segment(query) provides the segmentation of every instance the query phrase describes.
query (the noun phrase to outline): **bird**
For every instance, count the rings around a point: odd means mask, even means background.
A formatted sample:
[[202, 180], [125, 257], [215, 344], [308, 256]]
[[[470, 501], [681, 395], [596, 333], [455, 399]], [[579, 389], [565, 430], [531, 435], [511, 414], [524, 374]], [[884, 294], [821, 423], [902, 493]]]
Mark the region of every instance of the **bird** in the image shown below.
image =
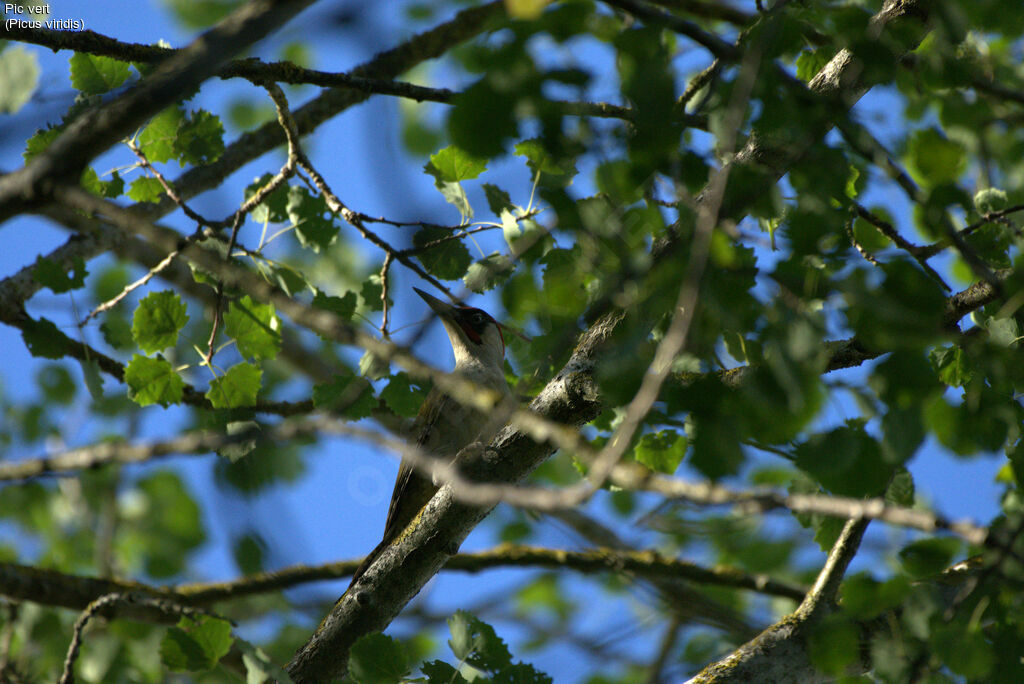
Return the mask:
[[[441, 320], [449, 338], [455, 361], [454, 373], [480, 387], [497, 393], [502, 401], [512, 395], [504, 371], [505, 344], [501, 326], [493, 317], [479, 308], [451, 305], [415, 287], [415, 291]], [[435, 458], [450, 462], [467, 446], [489, 436], [482, 434], [489, 426], [488, 417], [456, 400], [434, 386], [419, 410], [409, 435], [423, 452]], [[385, 524], [383, 539], [366, 557], [353, 574], [350, 589], [389, 544], [408, 526], [439, 488], [430, 476], [417, 470], [404, 458], [398, 472]]]

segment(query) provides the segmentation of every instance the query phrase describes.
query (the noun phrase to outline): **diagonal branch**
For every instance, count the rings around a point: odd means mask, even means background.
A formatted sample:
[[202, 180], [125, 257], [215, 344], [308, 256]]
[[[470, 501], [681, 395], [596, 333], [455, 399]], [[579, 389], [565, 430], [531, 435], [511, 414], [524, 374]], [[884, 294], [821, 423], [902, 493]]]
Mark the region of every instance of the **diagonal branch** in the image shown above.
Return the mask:
[[834, 611], [840, 583], [848, 566], [858, 549], [868, 522], [863, 519], [852, 519], [847, 522], [830, 552], [814, 586], [798, 609], [719, 661], [709, 665], [686, 684], [722, 684], [726, 682], [771, 681], [821, 681], [821, 673], [816, 669], [808, 652], [811, 633], [827, 615]]

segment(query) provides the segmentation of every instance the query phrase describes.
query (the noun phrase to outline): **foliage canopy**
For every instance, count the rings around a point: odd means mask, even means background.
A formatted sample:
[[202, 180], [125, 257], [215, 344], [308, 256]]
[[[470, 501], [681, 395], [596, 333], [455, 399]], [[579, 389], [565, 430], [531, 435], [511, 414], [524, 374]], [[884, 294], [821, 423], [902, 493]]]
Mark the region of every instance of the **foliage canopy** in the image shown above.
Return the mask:
[[[307, 0], [194, 3], [166, 1], [167, 11], [206, 39], [176, 48], [14, 22], [0, 51], [0, 106], [13, 124], [34, 124], [17, 151], [5, 140], [0, 215], [22, 261], [0, 280], [0, 322], [21, 336], [4, 369], [0, 514], [0, 680], [161, 681], [175, 671], [202, 681], [322, 681], [346, 676], [353, 681], [677, 681], [706, 667], [695, 681], [865, 676], [878, 681], [1022, 681], [1024, 420], [1024, 271], [1022, 267], [1024, 16], [996, 0], [712, 3], [701, 0], [587, 0], [411, 3], [338, 15]], [[333, 605], [338, 583], [311, 597], [297, 586], [352, 573], [356, 561], [307, 568], [307, 557], [270, 558], [289, 521], [241, 522], [211, 543], [211, 517], [313, 483], [335, 506], [302, 517], [360, 522], [364, 496], [355, 444], [393, 452], [432, 384], [494, 413], [506, 427], [454, 477], [345, 600]], [[402, 330], [418, 314], [405, 300], [413, 283], [489, 309], [505, 324], [509, 380], [530, 411], [495, 405], [449, 373], [431, 338]], [[992, 466], [998, 491], [987, 520], [959, 521], [915, 484], [944, 454]], [[370, 30], [378, 13], [402, 29], [375, 36], [389, 49], [346, 71], [324, 71], [340, 38]], [[59, 116], [47, 117], [52, 84], [39, 76], [46, 47], [69, 59], [71, 91]], [[441, 597], [418, 598], [387, 636], [380, 634], [444, 565], [483, 574]], [[214, 585], [199, 552], [221, 542], [238, 579]], [[501, 500], [475, 540], [499, 539], [493, 550], [455, 554], [462, 541]], [[365, 114], [375, 126], [326, 139], [318, 131]], [[66, 242], [42, 248], [28, 232], [44, 224], [67, 232]], [[617, 631], [592, 631], [615, 605]]]

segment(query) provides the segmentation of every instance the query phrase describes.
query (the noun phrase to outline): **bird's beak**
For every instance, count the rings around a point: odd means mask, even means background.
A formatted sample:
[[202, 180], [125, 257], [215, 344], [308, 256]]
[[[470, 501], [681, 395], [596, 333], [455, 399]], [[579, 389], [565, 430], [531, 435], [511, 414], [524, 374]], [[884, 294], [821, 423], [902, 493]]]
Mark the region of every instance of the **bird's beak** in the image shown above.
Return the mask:
[[427, 303], [434, 312], [444, 319], [453, 320], [453, 315], [456, 309], [456, 307], [441, 300], [413, 286], [414, 291]]

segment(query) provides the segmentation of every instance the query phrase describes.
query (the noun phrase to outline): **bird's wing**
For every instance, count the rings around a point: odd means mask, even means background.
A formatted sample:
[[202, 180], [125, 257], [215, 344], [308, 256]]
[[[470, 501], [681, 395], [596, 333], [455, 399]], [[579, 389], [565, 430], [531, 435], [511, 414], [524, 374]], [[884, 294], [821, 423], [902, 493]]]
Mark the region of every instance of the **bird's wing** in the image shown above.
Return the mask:
[[[425, 476], [403, 459], [399, 469], [385, 525], [384, 540], [389, 541], [406, 527], [433, 495], [437, 489], [429, 476]], [[433, 389], [424, 404], [425, 409], [417, 417], [411, 433], [417, 446], [423, 448], [423, 453], [430, 454], [432, 431], [438, 428], [438, 416], [448, 409], [453, 400]]]
[[[402, 532], [430, 499], [437, 490], [430, 477], [424, 477], [403, 458], [397, 475], [388, 512], [382, 541], [366, 557], [354, 573], [351, 581], [353, 585], [365, 571], [398, 534]], [[437, 440], [437, 435], [431, 433], [437, 429], [438, 417], [442, 411], [450, 409], [451, 399], [434, 388], [428, 396], [409, 433], [411, 439], [428, 455], [432, 440]]]

